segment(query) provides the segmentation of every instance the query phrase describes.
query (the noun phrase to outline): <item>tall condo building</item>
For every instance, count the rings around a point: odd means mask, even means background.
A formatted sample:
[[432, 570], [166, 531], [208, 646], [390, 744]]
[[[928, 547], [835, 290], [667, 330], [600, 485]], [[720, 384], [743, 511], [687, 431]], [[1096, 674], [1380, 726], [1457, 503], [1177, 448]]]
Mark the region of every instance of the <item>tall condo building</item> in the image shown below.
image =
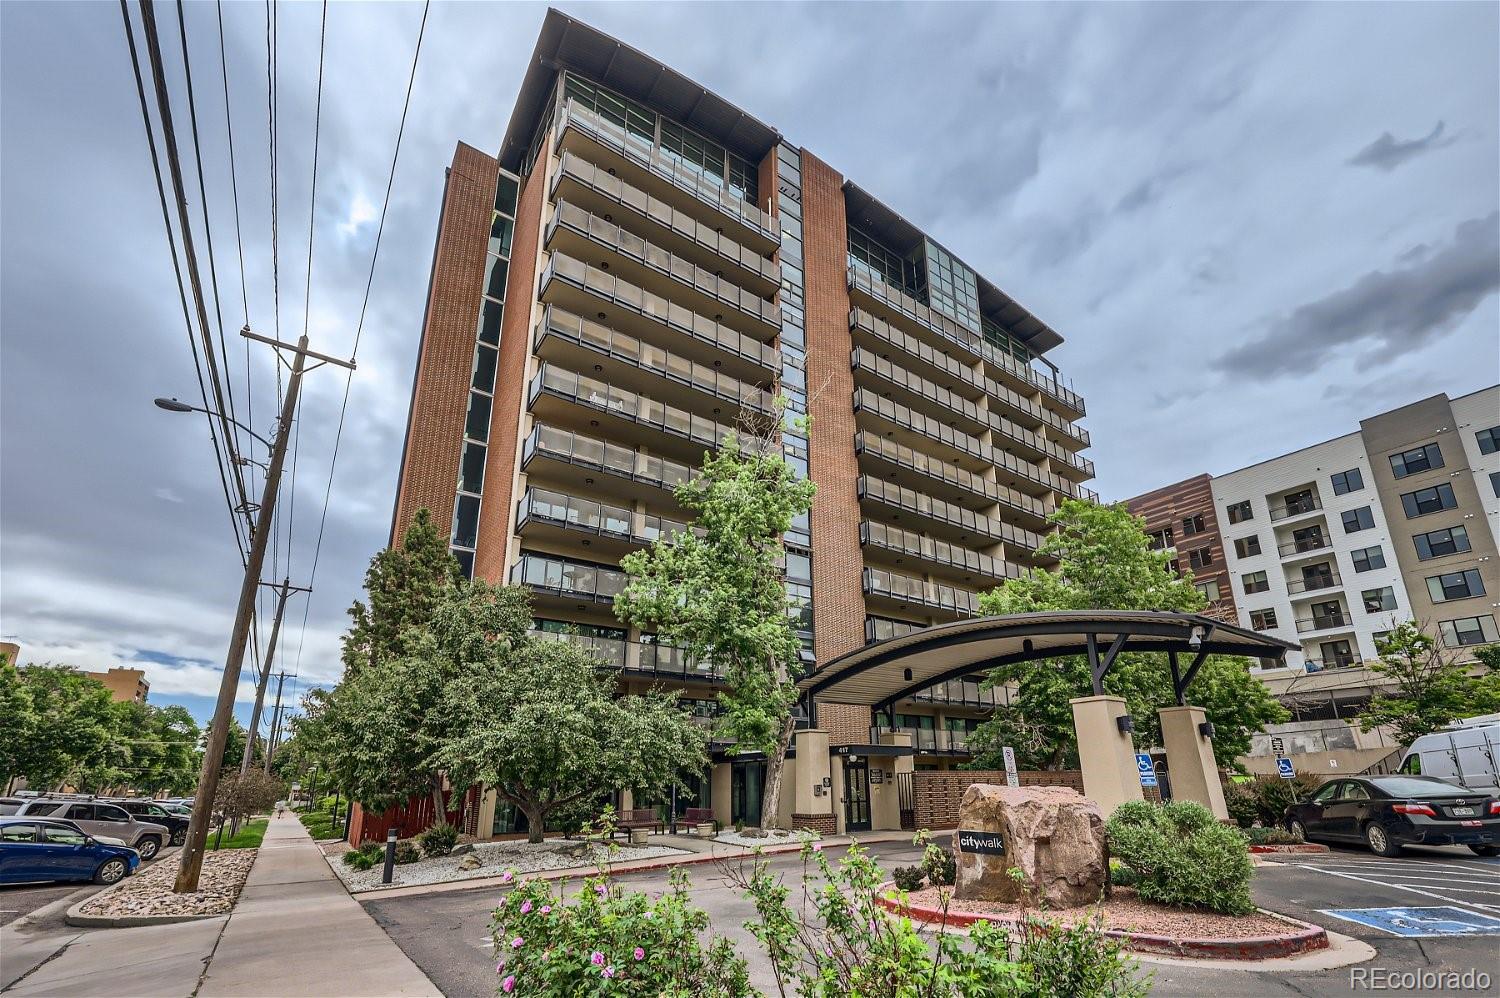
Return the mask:
[[[779, 392], [793, 414], [812, 416], [806, 435], [788, 427], [780, 438], [788, 460], [818, 485], [812, 510], [786, 535], [786, 576], [807, 670], [880, 639], [977, 612], [977, 594], [1036, 566], [1048, 515], [1067, 497], [1094, 498], [1083, 401], [1046, 355], [1063, 341], [1050, 327], [924, 232], [777, 130], [641, 52], [553, 10], [548, 12], [501, 147], [494, 155], [460, 144], [448, 170], [392, 528], [395, 540], [420, 507], [451, 527], [451, 549], [471, 576], [530, 587], [539, 631], [593, 645], [632, 688], [659, 682], [685, 689], [685, 702], [707, 721], [716, 709], [714, 669], [619, 623], [611, 603], [624, 584], [620, 556], [688, 523], [672, 491], [743, 417], [772, 413]], [[964, 757], [964, 736], [995, 703], [974, 681], [955, 681], [872, 718], [869, 708], [819, 702], [813, 711], [833, 753], [877, 745], [892, 726], [911, 734], [918, 766], [940, 768]], [[711, 807], [723, 821], [758, 822], [761, 763], [720, 757], [698, 786], [694, 806]], [[870, 788], [850, 785], [850, 827], [869, 825]], [[485, 830], [508, 831], [516, 820], [500, 807]]]

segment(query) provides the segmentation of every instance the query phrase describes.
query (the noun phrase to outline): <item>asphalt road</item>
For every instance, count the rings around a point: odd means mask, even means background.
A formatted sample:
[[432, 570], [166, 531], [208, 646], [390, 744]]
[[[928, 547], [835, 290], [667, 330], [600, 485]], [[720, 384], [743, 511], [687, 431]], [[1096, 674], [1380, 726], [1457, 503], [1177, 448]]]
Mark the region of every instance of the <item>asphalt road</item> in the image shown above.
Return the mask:
[[[1154, 995], [1227, 998], [1289, 995], [1334, 996], [1366, 993], [1377, 971], [1484, 971], [1490, 974], [1491, 994], [1500, 983], [1500, 937], [1478, 936], [1407, 938], [1324, 913], [1333, 909], [1455, 905], [1470, 912], [1500, 916], [1500, 860], [1479, 858], [1461, 849], [1412, 849], [1399, 859], [1381, 859], [1361, 850], [1337, 849], [1328, 855], [1288, 857], [1282, 865], [1258, 867], [1251, 889], [1257, 904], [1362, 940], [1377, 951], [1375, 959], [1349, 967], [1318, 971], [1264, 971], [1142, 960], [1142, 969], [1152, 974]], [[488, 925], [490, 914], [502, 890], [482, 889], [361, 902], [375, 919], [446, 995], [469, 995], [492, 992], [495, 984]], [[758, 945], [742, 924], [753, 916], [752, 908], [713, 865], [688, 867], [695, 904], [709, 912], [715, 931], [728, 936], [749, 959], [754, 984], [769, 994], [776, 990]], [[919, 851], [904, 843], [873, 844], [869, 850], [886, 869], [917, 862]], [[799, 857], [773, 856], [770, 864], [796, 891], [802, 869]], [[641, 890], [657, 891], [665, 886], [665, 873], [653, 872], [619, 877], [620, 883]]]

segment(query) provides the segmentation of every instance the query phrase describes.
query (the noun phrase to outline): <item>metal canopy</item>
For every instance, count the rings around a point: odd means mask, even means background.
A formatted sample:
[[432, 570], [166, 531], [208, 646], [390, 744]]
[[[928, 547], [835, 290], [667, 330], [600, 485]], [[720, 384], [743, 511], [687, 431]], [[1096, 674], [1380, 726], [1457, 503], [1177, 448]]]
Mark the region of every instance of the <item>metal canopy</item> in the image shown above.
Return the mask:
[[[1090, 610], [1045, 612], [974, 618], [928, 628], [869, 645], [840, 657], [798, 682], [799, 693], [806, 699], [819, 698], [881, 710], [930, 687], [1005, 664], [1057, 657], [1088, 655], [1096, 694], [1103, 694], [1103, 680], [1121, 652], [1167, 652], [1178, 704], [1208, 654], [1221, 654], [1282, 660], [1297, 645], [1197, 614], [1171, 612]], [[1182, 670], [1178, 655], [1187, 655], [1190, 664]]]
[[517, 171], [546, 109], [546, 102], [558, 70], [570, 68], [631, 99], [645, 103], [757, 164], [780, 139], [779, 133], [736, 106], [642, 52], [555, 9], [548, 9], [498, 156], [504, 168]]

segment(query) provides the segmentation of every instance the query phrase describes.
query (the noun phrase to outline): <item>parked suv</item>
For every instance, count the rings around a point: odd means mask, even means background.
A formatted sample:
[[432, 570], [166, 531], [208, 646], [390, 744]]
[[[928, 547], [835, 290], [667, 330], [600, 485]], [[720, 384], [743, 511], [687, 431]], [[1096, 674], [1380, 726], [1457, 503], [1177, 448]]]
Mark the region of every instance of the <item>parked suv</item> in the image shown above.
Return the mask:
[[171, 832], [164, 824], [140, 821], [120, 806], [107, 802], [88, 799], [49, 797], [41, 797], [27, 801], [16, 816], [47, 817], [70, 821], [90, 835], [103, 840], [117, 840], [137, 851], [143, 861], [152, 860], [170, 839]]
[[140, 821], [165, 826], [170, 834], [170, 845], [181, 846], [185, 840], [190, 818], [168, 810], [155, 801], [144, 799], [111, 799], [108, 803], [119, 806]]

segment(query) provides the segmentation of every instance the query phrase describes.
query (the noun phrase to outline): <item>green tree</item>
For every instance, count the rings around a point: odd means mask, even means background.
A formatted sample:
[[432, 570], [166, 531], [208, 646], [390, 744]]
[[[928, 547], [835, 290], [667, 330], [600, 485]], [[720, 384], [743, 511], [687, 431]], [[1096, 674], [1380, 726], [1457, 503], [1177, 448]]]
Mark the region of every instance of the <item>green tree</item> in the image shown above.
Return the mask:
[[[1094, 609], [1202, 612], [1208, 601], [1193, 585], [1191, 575], [1178, 576], [1169, 567], [1171, 552], [1153, 549], [1143, 521], [1120, 504], [1105, 506], [1069, 499], [1051, 517], [1060, 529], [1045, 540], [1038, 554], [1059, 559], [1057, 572], [1032, 572], [979, 597], [985, 614]], [[1077, 765], [1077, 746], [1070, 699], [1092, 694], [1092, 680], [1085, 657], [1070, 657], [1004, 665], [989, 673], [991, 685], [1015, 684], [1011, 707], [980, 726], [970, 742], [977, 750], [973, 768], [995, 768], [1003, 745], [1014, 745], [1021, 765], [1052, 769]], [[1214, 749], [1218, 765], [1232, 768], [1236, 756], [1248, 750], [1250, 735], [1270, 723], [1285, 721], [1289, 715], [1249, 673], [1244, 659], [1211, 655], [1200, 670], [1188, 696], [1216, 727]], [[1104, 683], [1106, 692], [1125, 698], [1142, 743], [1160, 743], [1160, 725], [1156, 710], [1174, 703], [1169, 671], [1161, 654], [1121, 653]]]
[[348, 671], [355, 672], [403, 655], [403, 638], [412, 628], [420, 628], [429, 620], [436, 605], [461, 578], [459, 566], [449, 550], [447, 536], [433, 524], [428, 510], [419, 508], [399, 547], [393, 545], [374, 556], [365, 576], [368, 605], [357, 600], [348, 611], [352, 623], [343, 640], [343, 663]]
[[11, 750], [14, 775], [24, 776], [32, 789], [55, 789], [103, 761], [118, 719], [110, 693], [101, 683], [85, 676], [71, 666], [29, 665], [15, 671], [24, 694], [16, 694], [17, 702], [29, 702], [30, 709], [24, 724], [16, 725], [22, 732]]
[[0, 717], [6, 720], [0, 726], [0, 791], [8, 792], [13, 781], [23, 774], [32, 741], [35, 737], [36, 714], [29, 689], [23, 681], [15, 665], [8, 660], [8, 656], [0, 655]]
[[1392, 685], [1390, 692], [1379, 688], [1361, 715], [1360, 724], [1365, 732], [1382, 725], [1393, 727], [1400, 745], [1410, 745], [1415, 739], [1467, 717], [1500, 711], [1500, 644], [1477, 649], [1475, 657], [1485, 669], [1477, 671], [1461, 657], [1443, 648], [1438, 640], [1425, 632], [1417, 622], [1403, 621], [1376, 643], [1379, 660], [1370, 667]]
[[455, 666], [445, 692], [446, 736], [436, 756], [457, 786], [483, 782], [527, 816], [530, 840], [539, 843], [548, 817], [617, 788], [632, 787], [656, 796], [681, 783], [680, 773], [703, 771], [706, 738], [678, 703], [676, 692], [616, 697], [617, 673], [604, 669], [595, 652], [573, 642], [542, 640], [528, 635], [531, 614], [524, 600], [501, 601], [494, 596], [508, 592], [475, 584], [464, 598], [440, 609], [434, 620], [435, 643]]
[[701, 473], [676, 489], [678, 503], [694, 513], [694, 530], [659, 537], [649, 549], [630, 553], [620, 563], [630, 580], [615, 601], [616, 616], [632, 626], [654, 630], [660, 640], [723, 668], [727, 688], [718, 694], [722, 709], [719, 730], [742, 750], [765, 752], [767, 761], [761, 811], [765, 823], [774, 824], [778, 813], [786, 755], [794, 728], [790, 709], [796, 697], [800, 644], [793, 625], [782, 569], [782, 536], [810, 506], [815, 485], [798, 477], [784, 458], [775, 433], [741, 439], [735, 434], [727, 435], [717, 453], [706, 455]]

